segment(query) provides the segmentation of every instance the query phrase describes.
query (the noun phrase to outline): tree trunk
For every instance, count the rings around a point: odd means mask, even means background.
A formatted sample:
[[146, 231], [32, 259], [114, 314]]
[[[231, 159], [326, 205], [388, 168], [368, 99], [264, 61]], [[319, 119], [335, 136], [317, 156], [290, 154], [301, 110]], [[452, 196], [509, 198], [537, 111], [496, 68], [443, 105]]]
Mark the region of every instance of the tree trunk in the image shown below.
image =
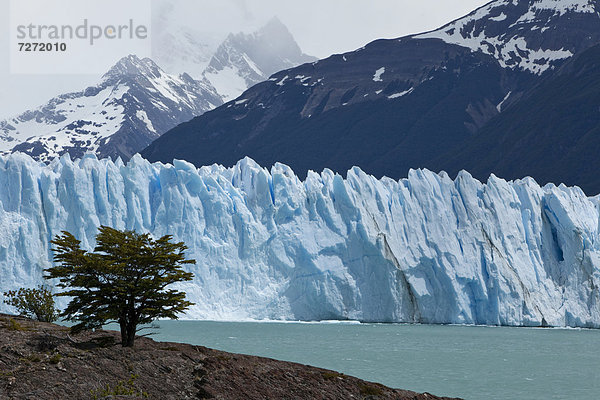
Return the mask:
[[134, 321], [123, 319], [119, 321], [120, 327], [121, 339], [121, 343], [123, 347], [133, 347], [134, 343], [137, 325]]
[[134, 299], [130, 297], [127, 301], [127, 306], [123, 313], [122, 322], [120, 327], [121, 329], [122, 347], [133, 347], [137, 330], [138, 317], [135, 312], [135, 304]]
[[135, 336], [136, 332], [136, 324], [135, 324], [131, 322], [128, 325], [126, 335], [126, 342], [124, 342], [123, 347], [133, 347], [134, 345]]
[[134, 316], [129, 316], [121, 327], [122, 347], [134, 347], [135, 336], [137, 331], [137, 318]]
[[121, 343], [123, 347], [127, 347], [128, 338], [127, 337], [127, 324], [125, 320], [121, 319], [119, 322], [120, 327], [121, 339]]

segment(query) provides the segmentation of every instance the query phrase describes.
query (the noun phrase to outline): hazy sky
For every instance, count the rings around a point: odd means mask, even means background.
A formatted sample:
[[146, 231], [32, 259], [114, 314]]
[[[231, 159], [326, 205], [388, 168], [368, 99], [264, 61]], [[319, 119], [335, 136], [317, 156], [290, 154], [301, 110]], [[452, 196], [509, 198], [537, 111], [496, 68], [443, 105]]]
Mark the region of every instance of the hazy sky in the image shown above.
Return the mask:
[[[285, 23], [305, 53], [322, 58], [331, 54], [354, 50], [377, 38], [392, 38], [434, 29], [463, 15], [489, 1], [482, 0], [305, 0], [301, 2], [281, 0], [148, 0], [148, 5], [153, 12], [153, 18], [161, 17], [156, 10], [161, 10], [165, 3], [172, 3], [174, 11], [169, 23], [191, 26], [197, 30], [224, 35], [230, 32], [253, 31], [275, 16]], [[4, 118], [38, 106], [57, 94], [81, 89], [98, 81], [99, 75], [32, 75], [10, 74], [9, 45], [9, 0], [0, 0], [0, 52], [5, 55], [0, 60], [0, 118]], [[118, 58], [97, 60], [107, 70]], [[36, 18], [35, 9], [31, 9], [32, 21]], [[107, 15], [113, 12], [113, 8], [107, 8]], [[102, 0], [80, 0], [80, 1], [98, 2]], [[10, 0], [22, 3], [29, 0]]]

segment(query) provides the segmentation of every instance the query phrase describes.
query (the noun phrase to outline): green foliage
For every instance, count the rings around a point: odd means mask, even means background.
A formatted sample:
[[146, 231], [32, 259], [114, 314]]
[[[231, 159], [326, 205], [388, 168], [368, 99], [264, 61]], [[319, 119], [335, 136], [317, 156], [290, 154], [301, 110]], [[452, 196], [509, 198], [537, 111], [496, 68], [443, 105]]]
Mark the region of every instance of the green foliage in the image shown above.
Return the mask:
[[27, 360], [31, 362], [39, 362], [41, 361], [41, 357], [37, 354], [33, 353], [26, 357]]
[[55, 322], [58, 318], [58, 313], [55, 307], [54, 297], [48, 287], [41, 285], [37, 288], [21, 288], [17, 291], [10, 291], [3, 293], [6, 298], [4, 302], [9, 305], [14, 306], [20, 314], [26, 317], [33, 318], [42, 322]]
[[91, 391], [92, 399], [96, 400], [111, 396], [140, 396], [145, 398], [149, 397], [148, 393], [140, 390], [136, 387], [135, 381], [139, 376], [135, 374], [132, 374], [128, 381], [122, 380], [118, 381], [114, 388], [107, 384], [104, 388], [99, 389]]
[[5, 324], [6, 329], [10, 330], [11, 331], [25, 331], [29, 330], [28, 328], [24, 327], [15, 320], [12, 318], [8, 318], [6, 319], [2, 319], [2, 320]]
[[54, 353], [49, 359], [49, 362], [56, 365], [57, 364], [61, 361], [62, 357], [62, 355], [58, 353]]
[[339, 378], [341, 379], [343, 378], [343, 374], [333, 371], [326, 371], [322, 373], [323, 378], [326, 380], [331, 380]]
[[138, 325], [147, 324], [158, 318], [166, 318], [177, 319], [177, 315], [194, 303], [185, 300], [185, 293], [166, 288], [172, 283], [191, 280], [193, 275], [180, 268], [184, 264], [192, 264], [196, 261], [185, 259], [184, 252], [187, 248], [183, 242], [172, 243], [170, 234], [157, 240], [152, 239], [149, 234], [139, 234], [134, 231], [121, 231], [102, 225], [96, 238], [97, 245], [92, 253], [80, 248], [80, 241], [68, 232], [63, 232], [52, 241], [55, 261], [59, 265], [48, 269], [47, 279], [59, 279], [58, 287], [68, 289], [56, 295], [72, 297], [71, 301], [61, 315], [66, 319], [78, 322], [71, 329], [75, 333], [85, 329], [98, 328], [109, 322], [115, 322], [120, 325], [122, 346], [133, 346]]
[[384, 394], [381, 388], [365, 383], [359, 383], [359, 386], [360, 394], [364, 396], [380, 396]]

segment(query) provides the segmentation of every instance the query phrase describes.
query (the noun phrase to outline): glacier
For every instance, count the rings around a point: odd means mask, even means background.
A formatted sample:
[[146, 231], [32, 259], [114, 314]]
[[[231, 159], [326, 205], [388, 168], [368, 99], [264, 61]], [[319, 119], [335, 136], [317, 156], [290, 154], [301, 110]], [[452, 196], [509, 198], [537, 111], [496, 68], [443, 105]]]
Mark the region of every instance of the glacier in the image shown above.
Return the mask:
[[310, 172], [303, 182], [287, 166], [277, 163], [268, 170], [246, 157], [231, 168], [215, 165], [198, 168], [184, 161], [152, 164], [136, 154], [127, 164], [89, 154], [73, 162], [67, 154], [46, 166], [21, 153], [0, 157], [0, 292], [20, 287], [32, 287], [43, 282], [43, 270], [53, 263], [49, 241], [64, 229], [74, 234], [88, 250], [93, 248], [98, 225], [151, 233], [155, 237], [169, 234], [188, 245], [187, 257], [196, 259], [198, 264], [186, 266], [196, 277], [190, 282], [176, 284], [195, 303], [185, 318], [223, 320], [322, 320], [347, 319], [364, 321], [508, 325], [600, 327], [599, 289], [600, 285], [599, 197], [587, 197], [579, 188], [552, 185], [540, 186], [531, 178], [508, 182], [492, 175], [484, 184], [462, 171], [453, 181], [446, 173], [412, 169], [405, 180], [377, 179], [354, 167], [345, 178], [329, 170]]

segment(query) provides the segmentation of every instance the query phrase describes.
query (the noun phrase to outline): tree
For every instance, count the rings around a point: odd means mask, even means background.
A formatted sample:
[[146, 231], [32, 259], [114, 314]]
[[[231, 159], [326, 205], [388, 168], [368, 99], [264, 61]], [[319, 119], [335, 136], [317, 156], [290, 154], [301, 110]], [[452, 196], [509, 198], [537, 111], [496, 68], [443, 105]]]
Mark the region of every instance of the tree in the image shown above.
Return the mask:
[[93, 252], [88, 252], [80, 248], [80, 241], [68, 232], [64, 231], [52, 241], [55, 261], [58, 265], [46, 270], [46, 279], [60, 279], [58, 287], [68, 289], [56, 295], [73, 297], [61, 316], [66, 319], [79, 322], [71, 328], [74, 333], [87, 329], [98, 328], [107, 323], [116, 322], [120, 327], [122, 347], [133, 347], [138, 325], [147, 324], [158, 318], [166, 318], [177, 319], [177, 314], [181, 313], [194, 303], [185, 300], [186, 293], [166, 288], [172, 283], [192, 280], [193, 274], [183, 271], [182, 264], [195, 264], [195, 260], [185, 260], [184, 252], [187, 248], [183, 242], [172, 244], [170, 235], [164, 236], [157, 240], [152, 239], [149, 234], [139, 234], [134, 231], [121, 231], [102, 225], [96, 238], [97, 244]]
[[14, 306], [21, 315], [43, 322], [55, 322], [58, 318], [58, 313], [55, 307], [54, 298], [50, 290], [47, 286], [41, 285], [36, 288], [21, 288], [16, 291], [9, 291], [2, 294], [7, 298], [3, 301], [9, 305]]

